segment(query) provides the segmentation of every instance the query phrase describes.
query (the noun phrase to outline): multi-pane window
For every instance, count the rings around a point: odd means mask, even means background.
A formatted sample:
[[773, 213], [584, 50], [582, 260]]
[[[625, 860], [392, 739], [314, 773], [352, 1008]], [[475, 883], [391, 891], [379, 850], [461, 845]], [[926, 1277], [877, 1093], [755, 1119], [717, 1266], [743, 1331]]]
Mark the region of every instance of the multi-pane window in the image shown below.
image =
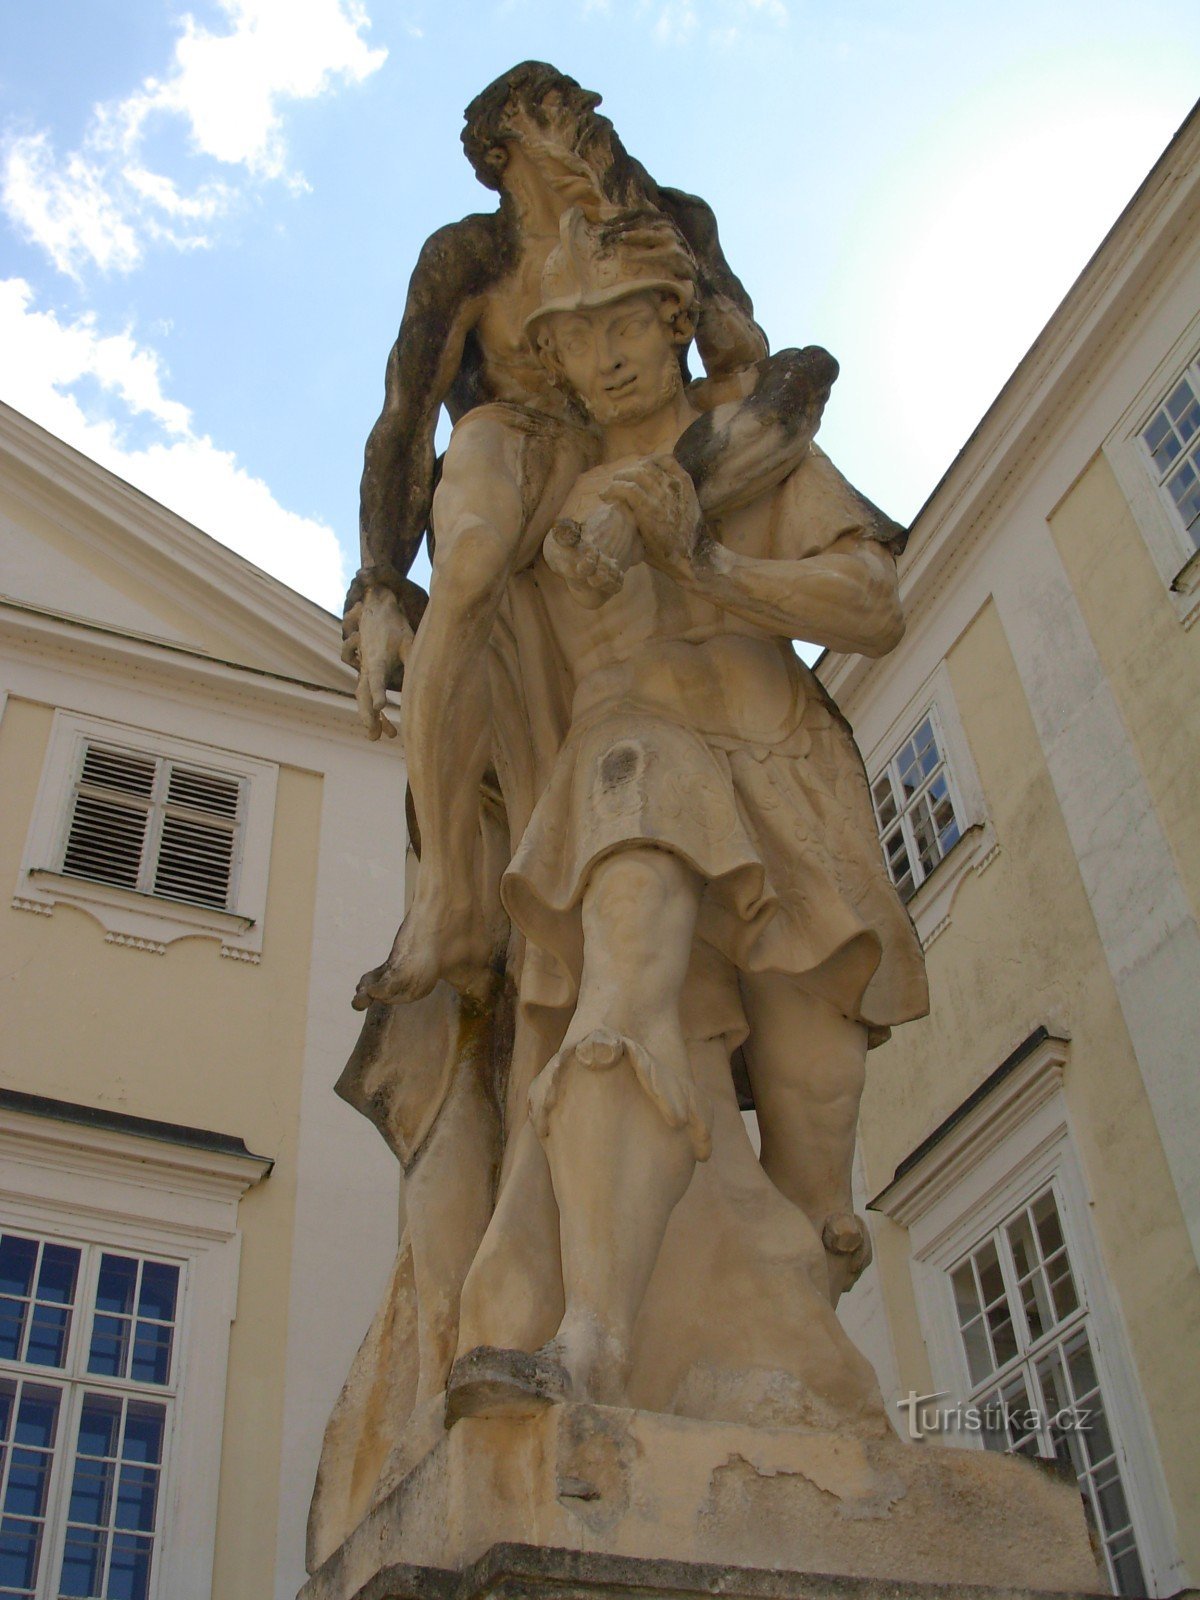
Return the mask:
[[1129, 1506], [1119, 1449], [1114, 1439], [1097, 1370], [1087, 1307], [1070, 1260], [1054, 1189], [1047, 1186], [973, 1249], [949, 1274], [971, 1386], [970, 1399], [983, 1415], [982, 1441], [990, 1449], [1054, 1458], [1074, 1472], [1099, 1529], [1108, 1574], [1115, 1593], [1144, 1596], [1146, 1585]]
[[1166, 496], [1191, 543], [1200, 547], [1200, 362], [1200, 357], [1189, 366], [1142, 432], [1141, 437], [1160, 489]]
[[175, 1395], [181, 1270], [178, 1264], [132, 1255], [98, 1245], [67, 1243], [7, 1232], [0, 1235], [0, 1597], [4, 1600], [151, 1600], [162, 1524], [163, 1488]]
[[933, 712], [929, 711], [871, 785], [876, 820], [888, 870], [903, 899], [908, 900], [958, 840], [962, 830], [943, 750]]
[[83, 744], [61, 864], [63, 874], [163, 898], [222, 910], [232, 907], [245, 785], [240, 777], [141, 752], [89, 741]]

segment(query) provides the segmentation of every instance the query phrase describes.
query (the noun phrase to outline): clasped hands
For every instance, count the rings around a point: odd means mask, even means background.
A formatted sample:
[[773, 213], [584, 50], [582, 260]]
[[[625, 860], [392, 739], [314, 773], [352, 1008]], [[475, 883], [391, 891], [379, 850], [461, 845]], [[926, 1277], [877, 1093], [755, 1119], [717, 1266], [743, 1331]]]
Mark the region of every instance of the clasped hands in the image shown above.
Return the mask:
[[576, 600], [589, 609], [597, 608], [621, 589], [627, 571], [642, 560], [679, 579], [689, 574], [703, 518], [691, 478], [671, 455], [650, 457], [618, 468], [600, 492], [601, 506], [581, 523], [566, 517], [556, 522], [545, 539], [542, 551], [548, 564], [567, 584]]

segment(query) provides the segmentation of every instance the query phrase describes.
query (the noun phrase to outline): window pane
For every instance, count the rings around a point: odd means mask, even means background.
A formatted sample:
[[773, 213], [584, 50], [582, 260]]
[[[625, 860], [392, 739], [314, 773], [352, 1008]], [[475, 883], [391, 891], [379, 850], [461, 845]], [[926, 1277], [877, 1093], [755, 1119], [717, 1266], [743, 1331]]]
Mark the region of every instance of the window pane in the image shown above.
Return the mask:
[[127, 1534], [116, 1534], [113, 1540], [113, 1551], [105, 1600], [145, 1600], [149, 1590], [152, 1543], [150, 1539], [131, 1536]]
[[161, 1463], [164, 1431], [165, 1410], [162, 1406], [129, 1401], [123, 1455], [127, 1461], [156, 1464]]
[[130, 1377], [139, 1382], [166, 1384], [169, 1380], [172, 1343], [172, 1330], [169, 1326], [139, 1321], [136, 1328], [130, 1371]]
[[5, 1516], [0, 1521], [0, 1595], [32, 1596], [37, 1578], [40, 1552], [42, 1524]]
[[1004, 1283], [996, 1247], [990, 1238], [975, 1256], [984, 1301], [988, 1306], [1005, 1300]]
[[99, 1461], [80, 1456], [77, 1460], [69, 1504], [68, 1515], [72, 1523], [98, 1527], [106, 1527], [110, 1519], [115, 1473], [111, 1462]]
[[1048, 1258], [1062, 1248], [1064, 1242], [1053, 1191], [1046, 1191], [1034, 1201], [1031, 1210], [1037, 1229], [1043, 1257]]
[[174, 1320], [179, 1273], [179, 1267], [147, 1261], [143, 1266], [142, 1281], [138, 1306], [139, 1316], [170, 1322]]
[[78, 1452], [94, 1457], [116, 1457], [120, 1423], [120, 1401], [114, 1397], [90, 1394], [84, 1402], [78, 1436]]
[[103, 1568], [107, 1537], [103, 1530], [89, 1528], [70, 1528], [66, 1539], [59, 1583], [59, 1593], [64, 1599], [78, 1597], [93, 1597], [100, 1594], [103, 1577]]
[[1095, 1369], [1086, 1332], [1081, 1331], [1063, 1346], [1075, 1402], [1081, 1404], [1098, 1390], [1098, 1384]]
[[33, 1274], [37, 1256], [37, 1241], [5, 1233], [0, 1239], [0, 1294], [27, 1298], [32, 1292]]
[[1070, 1268], [1065, 1252], [1057, 1258], [1047, 1263], [1046, 1269], [1058, 1321], [1063, 1320], [1078, 1308], [1078, 1299]]
[[118, 1528], [140, 1532], [154, 1533], [159, 1472], [156, 1467], [122, 1466], [116, 1507], [115, 1524]]
[[1136, 1551], [1132, 1547], [1122, 1553], [1113, 1557], [1113, 1565], [1118, 1591], [1122, 1596], [1144, 1596], [1148, 1591], [1141, 1564]]
[[130, 1322], [124, 1318], [97, 1315], [94, 1321], [88, 1368], [89, 1372], [101, 1376], [124, 1377], [126, 1373], [130, 1327]]
[[134, 1294], [137, 1276], [138, 1262], [134, 1259], [105, 1253], [102, 1258], [96, 1297], [97, 1310], [131, 1316], [134, 1306]]
[[981, 1309], [975, 1287], [974, 1277], [970, 1264], [966, 1263], [952, 1273], [952, 1282], [960, 1326], [978, 1315]]
[[962, 1333], [970, 1378], [973, 1384], [984, 1380], [994, 1369], [990, 1347], [984, 1330], [983, 1319], [979, 1319], [963, 1328]]
[[24, 1359], [30, 1363], [49, 1366], [60, 1366], [64, 1364], [70, 1323], [70, 1311], [64, 1308], [53, 1308], [35, 1302]]

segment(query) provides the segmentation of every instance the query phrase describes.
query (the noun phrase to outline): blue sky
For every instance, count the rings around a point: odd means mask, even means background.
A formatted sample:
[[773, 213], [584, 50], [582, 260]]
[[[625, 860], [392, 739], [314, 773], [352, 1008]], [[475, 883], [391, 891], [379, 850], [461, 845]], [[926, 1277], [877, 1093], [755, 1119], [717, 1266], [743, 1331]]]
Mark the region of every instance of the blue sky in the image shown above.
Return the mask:
[[891, 0], [197, 0], [9, 0], [0, 7], [0, 397], [333, 610], [356, 563], [357, 478], [413, 261], [429, 231], [471, 210], [492, 209], [457, 144], [463, 104], [503, 69], [530, 55], [549, 60], [599, 91], [624, 142], [661, 181], [702, 193], [716, 209], [727, 251], [774, 345], [824, 343], [843, 363], [821, 439], [850, 477], [897, 518], [910, 519], [1189, 109], [1200, 84], [1194, 0], [1037, 0]]

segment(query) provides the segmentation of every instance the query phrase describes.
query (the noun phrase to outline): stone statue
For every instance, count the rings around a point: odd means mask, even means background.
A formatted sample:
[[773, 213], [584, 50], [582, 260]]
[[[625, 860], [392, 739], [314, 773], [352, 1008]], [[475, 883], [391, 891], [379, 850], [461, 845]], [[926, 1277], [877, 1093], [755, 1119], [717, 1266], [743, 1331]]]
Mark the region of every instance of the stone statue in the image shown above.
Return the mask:
[[[389, 1550], [444, 1550], [454, 1567], [492, 1535], [638, 1553], [630, 1506], [666, 1492], [646, 1463], [671, 1447], [655, 1418], [699, 1428], [685, 1448], [713, 1463], [708, 1495], [684, 1552], [760, 1550], [750, 1502], [713, 1509], [721, 1461], [783, 1459], [838, 1460], [833, 1493], [853, 1519], [882, 1515], [908, 1491], [875, 1377], [833, 1311], [869, 1260], [868, 1233], [852, 1209], [851, 1164], [868, 1048], [928, 1006], [921, 947], [883, 866], [864, 771], [849, 728], [791, 646], [798, 639], [879, 656], [903, 633], [895, 564], [905, 534], [852, 488], [813, 442], [837, 367], [819, 348], [767, 353], [743, 289], [724, 264], [707, 207], [654, 185], [593, 113], [597, 99], [546, 66], [526, 63], [468, 107], [467, 153], [503, 193], [501, 211], [433, 236], [417, 268], [364, 478], [364, 566], [349, 599], [346, 630], [369, 732], [380, 734], [394, 668], [404, 661], [403, 725], [421, 857], [414, 899], [389, 959], [359, 983], [364, 1030], [337, 1090], [376, 1122], [406, 1170], [407, 1226], [392, 1282], [330, 1421], [309, 1524], [313, 1600], [350, 1595]], [[404, 570], [430, 513], [436, 545], [433, 592], [422, 617]], [[457, 420], [431, 507], [431, 422], [447, 395]], [[762, 1136], [757, 1157], [740, 1113], [734, 1073], [749, 1079]], [[709, 374], [691, 382], [686, 354], [695, 339]], [[828, 1547], [846, 1538], [817, 1510]]]

